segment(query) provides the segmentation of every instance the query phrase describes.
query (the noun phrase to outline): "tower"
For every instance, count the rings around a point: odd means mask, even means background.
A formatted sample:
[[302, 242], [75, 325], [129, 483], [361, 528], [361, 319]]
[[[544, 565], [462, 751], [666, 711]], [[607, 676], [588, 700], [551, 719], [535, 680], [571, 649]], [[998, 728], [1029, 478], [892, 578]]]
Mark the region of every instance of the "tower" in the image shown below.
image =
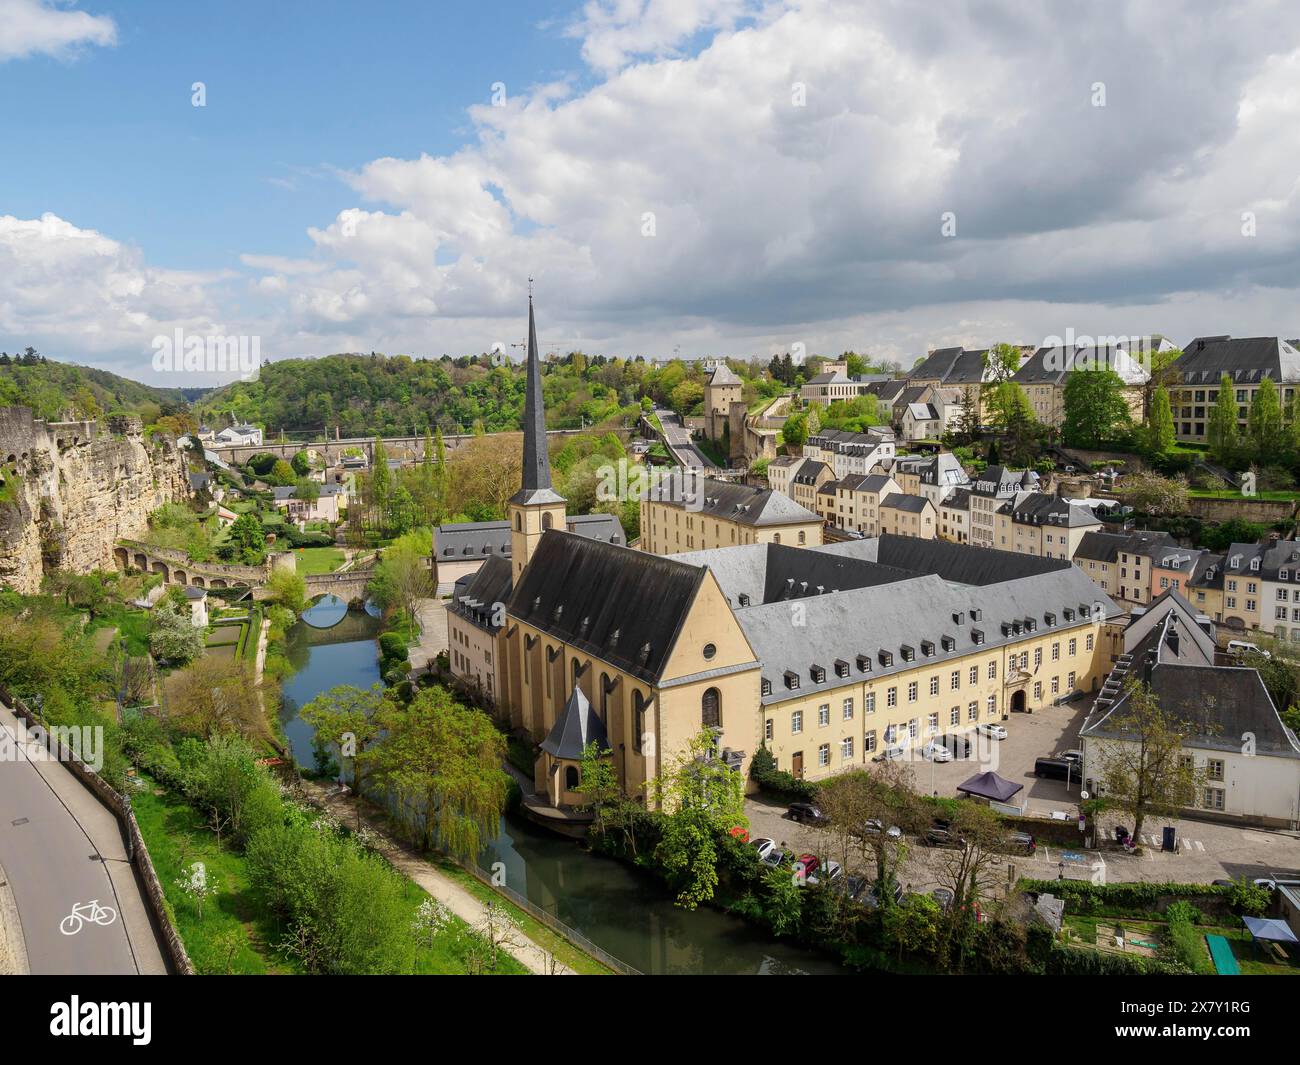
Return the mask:
[[524, 421], [522, 486], [507, 503], [507, 517], [511, 525], [512, 575], [516, 584], [544, 532], [550, 528], [565, 529], [565, 500], [552, 489], [549, 462], [542, 388], [532, 297], [530, 290], [527, 353], [527, 376]]

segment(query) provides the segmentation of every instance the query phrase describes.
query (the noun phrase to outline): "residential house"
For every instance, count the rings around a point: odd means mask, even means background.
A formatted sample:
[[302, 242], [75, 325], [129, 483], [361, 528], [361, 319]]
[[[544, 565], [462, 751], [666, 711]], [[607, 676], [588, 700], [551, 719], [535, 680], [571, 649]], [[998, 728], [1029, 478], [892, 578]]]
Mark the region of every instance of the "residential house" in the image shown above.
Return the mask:
[[1147, 685], [1164, 711], [1190, 726], [1183, 739], [1181, 757], [1197, 770], [1198, 784], [1181, 805], [1199, 817], [1292, 828], [1300, 817], [1300, 741], [1282, 721], [1257, 669], [1215, 665], [1214, 625], [1172, 587], [1156, 598], [1148, 609], [1133, 616], [1123, 633], [1123, 650], [1079, 733], [1084, 755], [1084, 784], [1091, 793], [1105, 796], [1108, 764], [1133, 758], [1142, 736], [1131, 727], [1128, 710], [1135, 681]]
[[859, 532], [865, 536], [874, 537], [881, 534], [879, 506], [884, 498], [901, 492], [897, 482], [885, 474], [852, 474], [834, 482], [836, 499], [833, 525], [843, 530]]
[[879, 506], [881, 536], [890, 534], [930, 539], [937, 535], [937, 511], [933, 504], [923, 496], [896, 494], [884, 497]]
[[248, 424], [226, 427], [216, 434], [214, 442], [217, 446], [260, 446], [263, 442], [263, 433], [262, 428]]
[[809, 511], [817, 513], [817, 494], [819, 489], [828, 482], [835, 480], [834, 472], [828, 464], [815, 459], [809, 459], [803, 463], [793, 477], [791, 487], [791, 496], [795, 503]]
[[276, 507], [284, 510], [287, 520], [301, 527], [311, 522], [337, 523], [340, 519], [340, 502], [345, 503], [347, 498], [346, 489], [339, 484], [319, 485], [315, 498], [302, 498], [298, 485], [274, 487], [273, 492]]
[[655, 484], [640, 502], [640, 549], [656, 554], [671, 554], [714, 547], [766, 542], [813, 546], [822, 543], [822, 519], [813, 509], [796, 504], [791, 497], [770, 489], [762, 489], [741, 484], [702, 479], [694, 484], [671, 479]]
[[995, 516], [1005, 502], [1021, 492], [1036, 490], [1040, 477], [1032, 470], [1012, 470], [994, 463], [975, 476], [970, 486], [970, 541], [974, 546], [997, 547], [997, 524]]
[[1004, 503], [995, 513], [996, 545], [999, 549], [1071, 561], [1085, 533], [1102, 529], [1102, 523], [1089, 508], [1072, 504], [1058, 495], [1030, 491], [1018, 493]]
[[1073, 555], [1075, 563], [1111, 597], [1138, 604], [1147, 603], [1151, 597], [1150, 558], [1153, 552], [1166, 553], [1177, 549], [1176, 542], [1169, 533], [1161, 531], [1139, 531], [1118, 533], [1090, 530], [1081, 537]]
[[963, 487], [952, 490], [939, 502], [939, 527], [938, 534], [940, 538], [953, 543], [965, 544], [970, 542], [970, 508], [971, 494], [968, 488]]
[[1123, 383], [1123, 396], [1134, 421], [1142, 421], [1144, 389], [1150, 377], [1148, 369], [1152, 356], [1159, 352], [1174, 350], [1174, 345], [1162, 336], [1133, 338], [1113, 338], [1105, 344], [1040, 347], [1012, 378], [1025, 392], [1037, 420], [1048, 427], [1059, 429], [1064, 423], [1064, 396], [1066, 384], [1073, 372], [1104, 369], [1114, 371]]

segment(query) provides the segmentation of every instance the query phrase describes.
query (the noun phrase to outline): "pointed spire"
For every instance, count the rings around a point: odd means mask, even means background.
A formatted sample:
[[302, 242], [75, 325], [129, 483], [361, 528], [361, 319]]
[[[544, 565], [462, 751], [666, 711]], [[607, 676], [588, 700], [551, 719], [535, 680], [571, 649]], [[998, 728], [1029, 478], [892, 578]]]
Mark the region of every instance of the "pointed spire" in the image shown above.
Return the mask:
[[543, 398], [532, 295], [530, 291], [527, 354], [527, 378], [524, 423], [524, 446], [522, 487], [526, 490], [547, 489], [551, 487]]

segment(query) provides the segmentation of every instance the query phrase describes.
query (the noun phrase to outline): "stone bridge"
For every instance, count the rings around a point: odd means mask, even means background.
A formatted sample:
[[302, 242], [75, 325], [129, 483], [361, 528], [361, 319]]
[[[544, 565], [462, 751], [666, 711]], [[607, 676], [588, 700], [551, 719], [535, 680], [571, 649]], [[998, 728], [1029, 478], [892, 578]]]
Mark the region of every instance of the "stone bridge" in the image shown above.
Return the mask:
[[[288, 460], [301, 450], [311, 449], [322, 455], [331, 466], [339, 464], [345, 452], [354, 449], [360, 450], [366, 457], [368, 464], [373, 462], [373, 437], [327, 439], [319, 434], [315, 439], [294, 441], [268, 441], [261, 446], [208, 444], [204, 446], [229, 464], [242, 464], [256, 454], [267, 453]], [[383, 438], [382, 442], [390, 459], [419, 461], [423, 459], [424, 435]], [[567, 438], [591, 432], [591, 430], [548, 430], [548, 438], [559, 447]], [[448, 453], [455, 450], [474, 438], [473, 434], [457, 434], [444, 436], [444, 443]], [[625, 441], [631, 437], [631, 429], [624, 428], [611, 430]], [[521, 432], [487, 435], [522, 436]]]
[[[186, 552], [124, 540], [113, 550], [116, 562], [120, 570], [134, 569], [163, 576], [165, 583], [212, 589], [243, 588], [252, 590], [254, 599], [264, 599], [269, 595], [264, 586], [275, 569], [295, 570], [296, 564], [292, 552], [270, 554], [262, 566], [215, 563], [199, 563], [190, 561]], [[306, 575], [304, 579], [309, 601], [331, 593], [345, 600], [364, 599], [367, 586], [373, 571], [370, 566], [339, 573]]]
[[147, 545], [136, 541], [122, 540], [114, 549], [114, 558], [120, 570], [133, 568], [142, 572], [160, 574], [166, 583], [213, 589], [258, 587], [265, 583], [273, 569], [275, 556], [268, 556], [267, 562], [261, 566], [253, 566], [208, 562], [192, 562], [184, 551]]

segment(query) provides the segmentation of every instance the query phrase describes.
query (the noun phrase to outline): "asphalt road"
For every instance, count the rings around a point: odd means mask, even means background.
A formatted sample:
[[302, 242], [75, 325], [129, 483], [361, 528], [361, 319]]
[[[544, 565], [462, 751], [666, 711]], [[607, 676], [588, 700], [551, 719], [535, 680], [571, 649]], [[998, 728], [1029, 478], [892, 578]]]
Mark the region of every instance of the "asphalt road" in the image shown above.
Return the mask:
[[712, 467], [711, 461], [696, 447], [691, 438], [690, 430], [684, 426], [679, 416], [674, 412], [657, 408], [654, 413], [658, 416], [663, 427], [665, 441], [687, 467]]
[[[19, 917], [31, 974], [159, 974], [167, 972], [163, 953], [155, 935], [115, 817], [61, 763], [36, 757], [41, 748], [26, 743], [21, 723], [5, 708], [0, 706], [0, 727], [9, 732], [0, 762], [0, 858]], [[70, 919], [74, 908], [94, 902], [114, 912], [100, 915], [101, 922]], [[24, 738], [20, 745], [9, 741], [14, 734]]]

